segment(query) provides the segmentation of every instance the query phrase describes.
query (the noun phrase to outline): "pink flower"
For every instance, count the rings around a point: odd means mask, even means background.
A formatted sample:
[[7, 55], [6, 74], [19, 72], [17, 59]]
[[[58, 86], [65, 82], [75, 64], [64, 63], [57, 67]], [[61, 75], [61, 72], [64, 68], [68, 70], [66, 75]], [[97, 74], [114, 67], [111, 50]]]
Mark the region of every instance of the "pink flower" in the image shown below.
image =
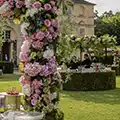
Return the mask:
[[35, 63], [28, 63], [25, 65], [24, 72], [30, 76], [34, 77], [35, 76], [39, 74], [41, 70], [41, 67], [39, 63], [37, 62], [33, 62]]
[[29, 35], [24, 35], [23, 38], [24, 36], [24, 40], [29, 40], [31, 39], [27, 36]]
[[36, 32], [32, 34], [32, 39], [35, 40], [36, 39], [36, 35], [37, 33]]
[[31, 103], [34, 107], [37, 103], [37, 99], [32, 99], [31, 102]]
[[31, 83], [29, 79], [28, 81], [25, 77], [26, 76], [21, 76], [19, 79], [20, 84], [23, 86], [26, 84], [30, 84]]
[[51, 5], [55, 6], [53, 5], [55, 5], [55, 1], [54, 0], [50, 0]]
[[47, 18], [44, 22], [44, 24], [48, 27], [52, 26], [51, 25], [51, 21], [48, 19]]
[[0, 0], [0, 7], [4, 4], [5, 0]]
[[57, 7], [55, 5], [52, 9], [52, 13], [56, 13], [57, 9]]
[[14, 1], [12, 0], [7, 1], [9, 2], [9, 8], [13, 8], [14, 6]]
[[41, 41], [41, 40], [45, 39], [43, 38], [45, 37], [43, 32], [42, 31], [38, 31], [36, 34], [35, 38]]
[[35, 79], [34, 81], [33, 79], [32, 86], [36, 89], [41, 88], [42, 84], [42, 82]]
[[47, 3], [47, 4], [44, 5], [44, 9], [47, 11], [51, 10], [52, 9], [51, 5]]
[[47, 38], [49, 36], [50, 32], [48, 31], [45, 32], [45, 37]]
[[43, 45], [43, 42], [40, 42], [38, 39], [37, 41], [33, 41], [32, 43], [32, 47], [38, 50], [42, 49]]
[[35, 92], [37, 94], [41, 94], [41, 90], [40, 89], [36, 89]]
[[22, 1], [17, 1], [16, 3], [16, 7], [19, 8], [20, 8], [24, 6], [24, 2]]
[[33, 3], [32, 7], [35, 8], [40, 8], [41, 7], [41, 3], [40, 2], [37, 2]]
[[29, 52], [30, 44], [27, 40], [25, 41], [24, 41], [21, 47], [21, 52], [28, 53]]
[[20, 52], [19, 57], [20, 61], [24, 62], [28, 62], [29, 60], [28, 54], [23, 52]]
[[33, 94], [32, 97], [34, 99], [38, 99], [39, 97], [39, 95], [37, 94]]
[[49, 40], [53, 40], [51, 39], [53, 38], [51, 34], [48, 34], [50, 35], [46, 38]]
[[52, 21], [51, 22], [53, 27], [57, 28], [59, 24], [58, 21], [59, 20], [52, 19]]
[[49, 27], [48, 30], [50, 33], [54, 33], [54, 28], [53, 27]]

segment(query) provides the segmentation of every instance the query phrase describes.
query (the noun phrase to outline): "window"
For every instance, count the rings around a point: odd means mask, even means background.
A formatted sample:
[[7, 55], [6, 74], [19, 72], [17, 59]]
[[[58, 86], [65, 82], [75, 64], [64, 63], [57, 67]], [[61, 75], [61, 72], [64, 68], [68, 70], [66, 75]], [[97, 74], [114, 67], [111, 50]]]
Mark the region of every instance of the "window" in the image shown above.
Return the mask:
[[80, 6], [79, 11], [80, 12], [79, 16], [84, 16], [85, 9], [84, 6]]
[[80, 28], [80, 35], [83, 36], [85, 35], [85, 28]]
[[5, 32], [4, 30], [4, 40], [6, 41], [10, 41], [10, 35], [11, 31], [10, 30], [6, 30]]

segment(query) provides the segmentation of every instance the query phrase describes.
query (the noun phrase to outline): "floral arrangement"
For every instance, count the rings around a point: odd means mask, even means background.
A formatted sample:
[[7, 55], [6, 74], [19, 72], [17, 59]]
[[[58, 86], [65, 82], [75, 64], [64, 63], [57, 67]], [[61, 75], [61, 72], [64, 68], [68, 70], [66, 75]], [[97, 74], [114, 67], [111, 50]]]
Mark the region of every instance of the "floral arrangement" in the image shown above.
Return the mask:
[[[58, 104], [59, 98], [59, 92], [62, 83], [61, 78], [58, 72], [57, 71], [57, 67], [55, 55], [54, 50], [56, 41], [59, 36], [59, 30], [60, 32], [59, 24], [56, 18], [57, 17], [57, 13], [56, 13], [58, 8], [57, 4], [57, 0], [4, 0], [0, 0], [0, 15], [5, 17], [12, 17], [14, 23], [19, 24], [21, 23], [21, 31], [23, 35], [24, 41], [21, 47], [21, 51], [19, 56], [21, 63], [23, 67], [24, 74], [20, 77], [19, 81], [22, 87], [22, 90], [25, 96], [25, 106], [26, 110], [43, 112], [47, 117], [51, 115], [51, 114], [53, 110], [54, 116], [54, 120], [62, 120], [63, 118], [63, 113], [58, 111], [60, 110], [55, 106]], [[9, 16], [8, 15], [9, 12]]]

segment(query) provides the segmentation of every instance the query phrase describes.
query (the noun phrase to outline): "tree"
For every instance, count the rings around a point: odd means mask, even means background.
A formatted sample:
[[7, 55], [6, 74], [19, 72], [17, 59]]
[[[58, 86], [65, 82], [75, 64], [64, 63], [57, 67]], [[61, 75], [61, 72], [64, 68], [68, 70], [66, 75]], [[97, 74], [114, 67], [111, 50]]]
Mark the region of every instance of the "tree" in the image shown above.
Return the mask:
[[73, 6], [73, 2], [70, 0], [59, 0], [58, 2], [58, 6], [59, 6], [63, 14], [68, 14], [69, 9]]
[[119, 33], [120, 29], [120, 12], [118, 12], [114, 14], [113, 15], [112, 11], [108, 11], [110, 12], [104, 12], [100, 17], [97, 13], [96, 11], [95, 20], [95, 35], [97, 35], [99, 37], [105, 34], [109, 34], [111, 37], [112, 35], [117, 37], [117, 39], [116, 39], [118, 44], [120, 44], [120, 31]]

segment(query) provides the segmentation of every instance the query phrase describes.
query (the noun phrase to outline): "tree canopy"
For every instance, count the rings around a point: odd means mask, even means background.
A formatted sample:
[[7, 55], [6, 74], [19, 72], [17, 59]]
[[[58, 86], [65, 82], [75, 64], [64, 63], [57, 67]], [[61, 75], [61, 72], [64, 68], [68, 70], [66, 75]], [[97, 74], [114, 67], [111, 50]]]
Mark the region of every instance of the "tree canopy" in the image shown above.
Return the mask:
[[107, 12], [105, 12], [100, 16], [99, 17], [98, 12], [96, 12], [95, 17], [95, 35], [99, 37], [105, 34], [108, 34], [112, 36], [112, 35], [117, 37], [117, 39], [116, 39], [118, 44], [120, 44], [120, 12], [116, 12], [115, 14], [111, 11]]

